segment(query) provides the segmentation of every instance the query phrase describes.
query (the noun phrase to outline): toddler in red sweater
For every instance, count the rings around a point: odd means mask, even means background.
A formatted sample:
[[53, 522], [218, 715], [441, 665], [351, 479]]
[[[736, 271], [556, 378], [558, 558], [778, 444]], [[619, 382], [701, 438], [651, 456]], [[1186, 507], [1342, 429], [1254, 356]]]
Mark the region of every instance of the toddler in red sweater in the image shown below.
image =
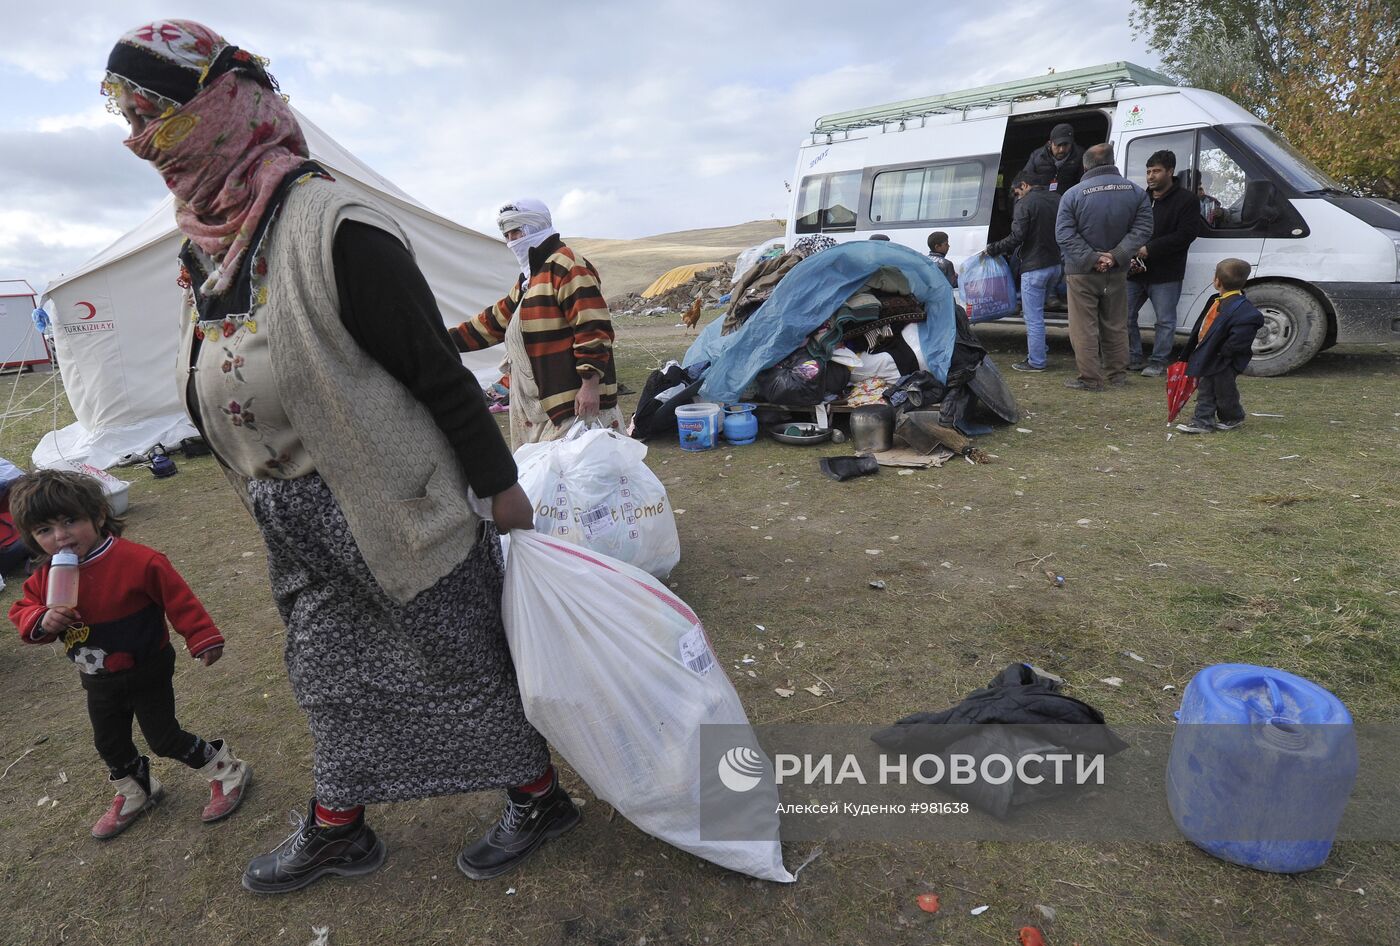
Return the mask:
[[[80, 671], [98, 753], [107, 765], [116, 796], [91, 831], [101, 841], [115, 836], [162, 799], [163, 790], [132, 740], [133, 716], [154, 754], [181, 761], [210, 782], [211, 797], [201, 816], [204, 822], [215, 822], [232, 814], [241, 803], [251, 780], [251, 770], [221, 739], [208, 742], [182, 729], [176, 717], [173, 686], [174, 654], [166, 621], [183, 637], [190, 654], [208, 667], [221, 657], [225, 641], [204, 607], [163, 554], [120, 537], [123, 520], [113, 515], [98, 481], [77, 472], [45, 470], [21, 477], [10, 489], [10, 506], [17, 529], [44, 562], [24, 583], [22, 596], [8, 612], [24, 643], [44, 644], [59, 641]], [[77, 608], [47, 606], [50, 559], [60, 549], [75, 552], [79, 560]]]

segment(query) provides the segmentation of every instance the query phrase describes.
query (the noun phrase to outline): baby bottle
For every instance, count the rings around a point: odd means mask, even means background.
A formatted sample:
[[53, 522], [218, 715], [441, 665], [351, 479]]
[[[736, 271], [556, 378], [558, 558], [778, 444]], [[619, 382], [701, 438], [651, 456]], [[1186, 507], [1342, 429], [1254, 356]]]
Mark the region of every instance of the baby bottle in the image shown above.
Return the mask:
[[48, 577], [46, 605], [50, 608], [76, 608], [78, 600], [79, 560], [77, 554], [70, 550], [60, 550], [52, 555]]

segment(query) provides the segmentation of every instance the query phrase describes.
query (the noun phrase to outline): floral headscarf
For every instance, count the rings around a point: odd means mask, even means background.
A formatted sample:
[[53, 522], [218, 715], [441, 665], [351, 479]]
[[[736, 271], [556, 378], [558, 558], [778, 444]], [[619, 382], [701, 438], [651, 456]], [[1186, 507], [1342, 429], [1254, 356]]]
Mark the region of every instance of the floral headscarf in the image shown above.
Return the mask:
[[132, 152], [155, 166], [176, 198], [176, 224], [191, 241], [219, 264], [201, 290], [208, 295], [221, 295], [233, 284], [257, 226], [283, 178], [304, 163], [309, 151], [297, 121], [257, 57], [230, 44], [207, 27], [187, 20], [163, 20], [132, 30], [120, 39], [110, 55], [104, 92], [110, 95], [130, 91], [138, 108], [157, 116], [124, 143]]

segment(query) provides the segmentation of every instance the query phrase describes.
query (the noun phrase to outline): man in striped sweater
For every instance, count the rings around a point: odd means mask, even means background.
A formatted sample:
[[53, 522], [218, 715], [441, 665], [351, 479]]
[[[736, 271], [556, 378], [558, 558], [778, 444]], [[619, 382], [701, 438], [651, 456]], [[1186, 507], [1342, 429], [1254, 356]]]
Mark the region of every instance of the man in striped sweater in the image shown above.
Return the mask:
[[497, 223], [520, 264], [522, 274], [506, 297], [450, 331], [459, 350], [476, 350], [504, 342], [511, 386], [510, 421], [513, 446], [557, 439], [570, 428], [575, 418], [618, 429], [623, 419], [616, 402], [617, 388], [612, 353], [614, 333], [595, 267], [563, 242], [554, 226], [548, 209], [540, 200], [520, 199], [503, 206]]

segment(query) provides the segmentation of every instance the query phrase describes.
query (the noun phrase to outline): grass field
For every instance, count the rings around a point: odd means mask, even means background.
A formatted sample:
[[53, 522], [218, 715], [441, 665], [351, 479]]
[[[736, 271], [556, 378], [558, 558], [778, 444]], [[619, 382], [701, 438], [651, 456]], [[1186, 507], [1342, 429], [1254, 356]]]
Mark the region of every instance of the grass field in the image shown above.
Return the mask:
[[[994, 462], [834, 483], [821, 477], [815, 460], [845, 447], [793, 448], [770, 441], [694, 454], [658, 443], [648, 456], [676, 507], [684, 557], [669, 581], [704, 620], [726, 669], [748, 652], [760, 660], [731, 676], [753, 721], [870, 724], [952, 704], [1013, 661], [1027, 660], [1066, 678], [1068, 692], [1101, 708], [1111, 723], [1168, 723], [1190, 676], [1211, 662], [1242, 661], [1282, 666], [1332, 688], [1362, 721], [1394, 720], [1400, 700], [1400, 352], [1393, 348], [1335, 348], [1290, 377], [1241, 380], [1245, 408], [1256, 413], [1241, 431], [1204, 437], [1166, 436], [1160, 386], [1137, 378], [1121, 391], [1094, 396], [1062, 389], [1072, 363], [1063, 330], [1051, 330], [1051, 372], [1009, 378], [1027, 416], [979, 441]], [[777, 886], [730, 874], [642, 835], [566, 775], [586, 803], [583, 825], [510, 877], [474, 884], [456, 872], [453, 856], [498, 815], [497, 796], [464, 796], [373, 808], [370, 816], [391, 850], [385, 869], [361, 881], [326, 881], [296, 895], [256, 899], [237, 885], [245, 862], [287, 834], [286, 811], [307, 804], [310, 741], [281, 664], [282, 630], [268, 593], [260, 536], [210, 460], [202, 457], [161, 482], [140, 468], [117, 472], [133, 481], [129, 536], [167, 552], [229, 636], [228, 655], [212, 669], [182, 659], [175, 679], [182, 721], [195, 732], [228, 738], [258, 773], [248, 805], [222, 826], [199, 825], [205, 787], [167, 761], [156, 763], [170, 795], [154, 814], [105, 846], [87, 834], [109, 797], [73, 669], [54, 650], [24, 647], [9, 633], [0, 645], [0, 794], [2, 943], [305, 944], [324, 925], [334, 946], [405, 944], [1014, 944], [1021, 925], [1041, 925], [1051, 946], [1386, 944], [1400, 941], [1400, 851], [1394, 844], [1340, 842], [1325, 867], [1304, 876], [1265, 875], [1218, 862], [1185, 843], [827, 843], [795, 885]], [[650, 370], [693, 339], [664, 318], [618, 321], [619, 377], [638, 390]], [[24, 462], [48, 421], [36, 414], [7, 429], [0, 454]], [[1011, 328], [978, 329], [1000, 366], [1023, 357], [1022, 339]], [[930, 890], [943, 898], [940, 913], [922, 913], [914, 897]], [[786, 849], [790, 868], [813, 852], [805, 843]], [[830, 684], [822, 698], [801, 690], [813, 676]], [[1067, 579], [1057, 590], [1042, 573], [1047, 567]], [[766, 626], [765, 651], [756, 650], [755, 624]], [[798, 681], [788, 700], [773, 691]]]

